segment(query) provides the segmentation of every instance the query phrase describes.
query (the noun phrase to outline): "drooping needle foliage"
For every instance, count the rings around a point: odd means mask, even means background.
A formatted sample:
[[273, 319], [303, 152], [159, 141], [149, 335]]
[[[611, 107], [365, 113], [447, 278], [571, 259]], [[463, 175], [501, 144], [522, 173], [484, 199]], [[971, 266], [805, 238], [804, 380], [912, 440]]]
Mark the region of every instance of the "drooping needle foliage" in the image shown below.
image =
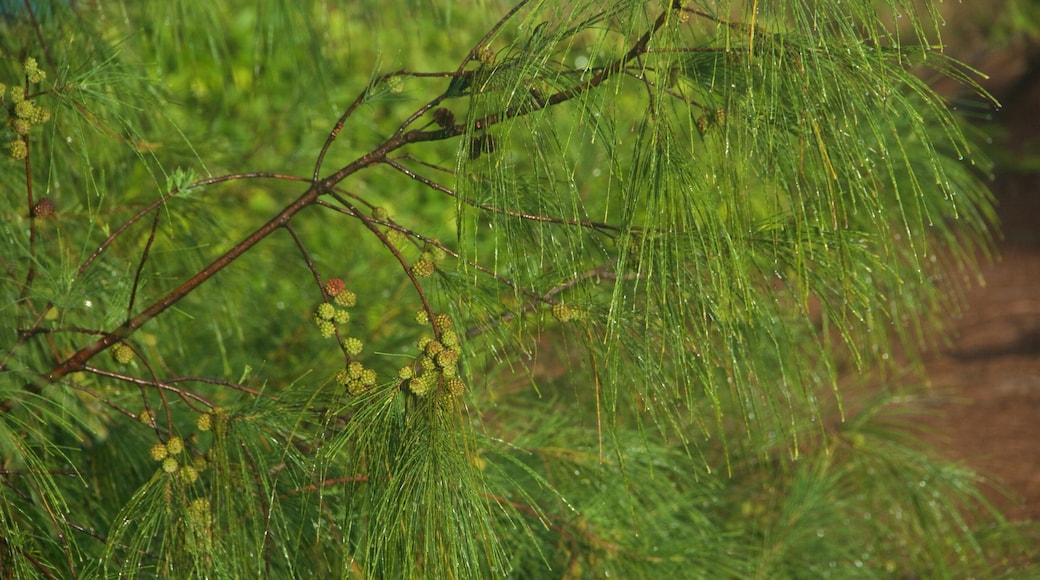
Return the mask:
[[978, 158], [944, 101], [919, 79], [930, 69], [971, 85], [971, 72], [943, 56], [935, 15], [908, 0], [596, 2], [262, 2], [0, 2], [4, 128], [0, 375], [0, 567], [18, 577], [116, 576], [445, 578], [878, 576], [904, 571], [932, 576], [989, 564], [971, 526], [989, 524], [973, 474], [930, 459], [895, 421], [889, 399], [843, 405], [842, 377], [880, 372], [897, 353], [918, 347], [949, 305], [940, 284], [970, 272], [977, 250], [987, 250], [993, 215]]

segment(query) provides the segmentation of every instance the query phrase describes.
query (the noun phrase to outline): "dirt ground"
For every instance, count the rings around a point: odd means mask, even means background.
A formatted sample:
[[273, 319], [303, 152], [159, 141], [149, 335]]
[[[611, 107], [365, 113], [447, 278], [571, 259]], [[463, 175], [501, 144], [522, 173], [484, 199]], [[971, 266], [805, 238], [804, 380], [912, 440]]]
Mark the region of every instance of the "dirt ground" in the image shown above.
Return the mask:
[[941, 454], [976, 469], [1002, 491], [990, 495], [1012, 520], [1040, 520], [1040, 287], [1040, 171], [1022, 170], [1022, 160], [1040, 160], [1040, 84], [1034, 80], [1027, 85], [1020, 83], [1003, 100], [1007, 105], [995, 115], [1006, 132], [1001, 144], [1010, 153], [1003, 166], [998, 164], [993, 190], [998, 200], [1003, 236], [998, 245], [999, 257], [981, 268], [987, 284], [968, 290], [964, 317], [953, 323], [954, 337], [952, 345], [925, 358], [925, 370], [932, 386], [924, 419]]

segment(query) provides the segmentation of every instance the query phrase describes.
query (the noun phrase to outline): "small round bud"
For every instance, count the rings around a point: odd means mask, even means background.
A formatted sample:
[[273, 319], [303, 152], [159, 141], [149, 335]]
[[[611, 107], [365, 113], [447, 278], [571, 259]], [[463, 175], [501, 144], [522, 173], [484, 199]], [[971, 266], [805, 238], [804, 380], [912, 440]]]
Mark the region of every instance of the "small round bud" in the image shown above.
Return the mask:
[[28, 134], [33, 124], [29, 120], [17, 118], [12, 122], [12, 126], [16, 133], [21, 136], [24, 136]]
[[410, 365], [400, 368], [397, 374], [398, 378], [402, 380], [407, 380], [413, 377], [413, 369]]
[[21, 119], [29, 119], [33, 114], [35, 110], [34, 104], [31, 101], [23, 100], [16, 104], [14, 110], [17, 117]]
[[343, 347], [346, 352], [352, 356], [358, 355], [363, 350], [363, 342], [359, 339], [355, 337], [349, 337], [344, 340]]
[[404, 81], [398, 76], [393, 76], [386, 79], [386, 85], [390, 93], [395, 94], [399, 94], [403, 92], [404, 88]]
[[332, 337], [335, 333], [335, 325], [330, 321], [326, 320], [322, 320], [318, 322], [318, 327], [319, 331], [323, 338], [328, 338]]
[[336, 308], [330, 303], [325, 302], [319, 305], [315, 312], [316, 319], [323, 320], [332, 320], [336, 313]]
[[179, 454], [184, 451], [184, 445], [183, 440], [179, 437], [170, 437], [166, 444], [166, 447], [170, 455], [175, 455]]
[[196, 426], [198, 430], [204, 432], [209, 431], [212, 427], [212, 414], [206, 413], [199, 416], [196, 422]]
[[364, 368], [363, 364], [357, 361], [349, 363], [347, 370], [348, 376], [352, 379], [360, 379], [365, 369]]
[[444, 349], [444, 345], [440, 341], [433, 340], [426, 344], [425, 349], [426, 354], [430, 356], [435, 356], [439, 352]]
[[344, 290], [335, 296], [334, 300], [337, 305], [348, 308], [354, 307], [357, 302], [357, 294], [349, 290]]
[[361, 374], [359, 379], [362, 384], [367, 387], [375, 385], [377, 381], [377, 373], [372, 369], [364, 369]]
[[454, 348], [460, 346], [460, 341], [457, 333], [453, 330], [445, 330], [441, 336], [441, 340], [445, 346]]
[[421, 325], [425, 325], [429, 323], [429, 319], [428, 314], [425, 310], [418, 310], [415, 315], [415, 319], [416, 323]]
[[345, 290], [345, 282], [339, 277], [328, 279], [325, 285], [325, 290], [328, 295], [334, 297], [338, 295]]
[[450, 316], [444, 313], [440, 313], [435, 316], [435, 324], [436, 328], [442, 331], [448, 330], [453, 328], [453, 322]]
[[[430, 244], [426, 249], [426, 253], [428, 253], [434, 262], [440, 262], [444, 260], [447, 255], [444, 249], [443, 249], [437, 245]], [[436, 240], [433, 241], [438, 244], [440, 243]]]
[[567, 322], [572, 320], [575, 318], [575, 314], [572, 308], [565, 304], [556, 304], [552, 306], [552, 316], [560, 322]]
[[375, 207], [372, 211], [372, 217], [376, 220], [385, 222], [389, 219], [389, 215], [387, 210], [383, 207]]
[[348, 393], [354, 396], [358, 395], [366, 391], [368, 387], [360, 380], [352, 380], [347, 386]]
[[177, 460], [171, 457], [166, 457], [162, 463], [162, 468], [164, 472], [172, 474], [178, 470], [179, 464]]
[[152, 415], [150, 411], [145, 409], [139, 413], [138, 418], [139, 422], [145, 425], [152, 425]]
[[169, 453], [167, 447], [161, 443], [157, 443], [150, 448], [150, 454], [153, 459], [157, 461], [161, 461], [167, 457]]
[[132, 348], [123, 343], [118, 343], [112, 346], [112, 356], [119, 364], [128, 364], [133, 360], [134, 352]]
[[420, 360], [420, 364], [421, 368], [425, 371], [432, 371], [437, 368], [435, 361], [432, 357], [427, 356], [423, 356]]
[[346, 310], [337, 310], [333, 320], [337, 325], [343, 325], [348, 324], [351, 318], [350, 313]]
[[24, 160], [28, 155], [28, 145], [21, 139], [16, 139], [8, 143], [9, 155], [15, 160]]
[[458, 378], [453, 378], [446, 381], [445, 384], [445, 388], [447, 392], [454, 396], [459, 396], [464, 392], [465, 388], [465, 382]]
[[459, 357], [459, 351], [446, 348], [436, 353], [435, 361], [438, 366], [442, 368], [452, 367], [457, 364]]
[[398, 246], [407, 239], [406, 235], [402, 232], [397, 229], [391, 228], [387, 228], [384, 233], [387, 239], [392, 245], [396, 247]]
[[416, 395], [422, 397], [428, 394], [432, 389], [436, 382], [436, 378], [430, 374], [424, 374], [409, 381], [409, 390]]
[[432, 260], [423, 259], [419, 259], [411, 265], [411, 272], [417, 277], [423, 278], [431, 276], [435, 270], [435, 265]]
[[478, 48], [477, 58], [482, 65], [486, 66], [490, 66], [494, 64], [496, 60], [496, 53], [489, 47], [485, 47]]
[[339, 385], [347, 385], [352, 379], [348, 370], [346, 369], [340, 369], [335, 376], [334, 381]]
[[422, 336], [417, 340], [417, 345], [420, 350], [424, 350], [429, 343], [433, 341], [433, 338], [426, 336]]
[[698, 132], [702, 135], [706, 134], [712, 127], [712, 123], [707, 115], [702, 115], [697, 118], [695, 122]]
[[38, 125], [44, 123], [50, 119], [51, 114], [49, 110], [44, 107], [36, 106], [34, 109], [33, 113], [28, 120], [32, 123]]
[[56, 206], [53, 200], [50, 198], [45, 197], [37, 201], [34, 205], [31, 213], [32, 217], [39, 218], [47, 218], [52, 216], [56, 210]]
[[184, 482], [188, 484], [192, 484], [196, 482], [199, 476], [198, 471], [194, 467], [190, 465], [185, 465], [181, 471], [181, 476]]

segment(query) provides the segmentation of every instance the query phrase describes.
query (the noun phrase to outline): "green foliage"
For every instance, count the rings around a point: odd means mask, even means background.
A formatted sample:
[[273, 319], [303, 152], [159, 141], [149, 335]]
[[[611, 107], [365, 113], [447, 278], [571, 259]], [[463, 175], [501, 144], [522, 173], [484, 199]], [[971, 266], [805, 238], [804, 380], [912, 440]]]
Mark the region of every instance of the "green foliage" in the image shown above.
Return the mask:
[[[903, 438], [887, 401], [845, 412], [836, 393], [840, 373], [886, 367], [894, 351], [918, 345], [948, 303], [934, 281], [971, 271], [971, 256], [988, 248], [993, 212], [969, 143], [945, 105], [912, 71], [927, 67], [970, 84], [969, 74], [931, 45], [932, 14], [900, 0], [877, 12], [873, 2], [688, 2], [407, 2], [297, 3], [52, 3], [44, 9], [0, 2], [5, 158], [0, 167], [2, 333], [0, 348], [0, 563], [19, 577], [110, 576], [461, 578], [508, 577], [787, 577], [985, 574], [993, 563], [975, 531], [1001, 523], [982, 501], [974, 474], [934, 461]], [[888, 27], [893, 12], [907, 17], [909, 34]]]

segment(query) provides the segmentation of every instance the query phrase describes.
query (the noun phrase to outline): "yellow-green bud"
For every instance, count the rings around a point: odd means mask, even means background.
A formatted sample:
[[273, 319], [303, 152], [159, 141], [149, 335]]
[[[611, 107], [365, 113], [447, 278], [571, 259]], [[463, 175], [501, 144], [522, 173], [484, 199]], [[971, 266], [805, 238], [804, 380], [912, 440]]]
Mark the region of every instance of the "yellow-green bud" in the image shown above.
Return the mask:
[[435, 265], [431, 260], [425, 259], [421, 259], [411, 264], [411, 272], [417, 277], [423, 278], [431, 276], [435, 270]]
[[367, 387], [370, 386], [375, 385], [377, 381], [377, 373], [372, 369], [365, 369], [361, 374], [359, 379], [362, 384]]
[[411, 366], [406, 366], [399, 369], [397, 377], [402, 380], [406, 380], [413, 377], [413, 370]]
[[348, 374], [351, 379], [358, 379], [363, 375], [364, 368], [363, 364], [357, 361], [353, 361], [348, 365], [347, 370]]
[[330, 321], [326, 320], [318, 321], [318, 328], [320, 333], [324, 338], [328, 338], [332, 337], [335, 333], [335, 325]]
[[442, 350], [444, 349], [444, 345], [438, 341], [434, 340], [427, 343], [424, 349], [427, 355], [434, 356]]
[[332, 320], [336, 313], [336, 308], [330, 303], [322, 303], [316, 308], [315, 315], [316, 319], [323, 320]]
[[346, 369], [340, 369], [335, 376], [335, 382], [339, 385], [347, 385], [352, 379], [348, 370]]
[[446, 346], [454, 348], [460, 346], [460, 341], [457, 333], [453, 330], [447, 330], [442, 332], [441, 339], [442, 343]]
[[444, 313], [440, 313], [435, 316], [435, 324], [438, 329], [442, 331], [448, 330], [453, 328], [453, 322], [450, 316]]
[[340, 325], [344, 325], [350, 322], [351, 317], [349, 312], [345, 310], [337, 310], [335, 315], [333, 319], [336, 324]]
[[49, 120], [51, 115], [50, 111], [44, 107], [36, 106], [34, 112], [33, 116], [29, 119], [32, 123], [37, 124], [41, 124]]
[[477, 57], [481, 64], [486, 66], [490, 66], [494, 64], [496, 59], [496, 55], [494, 51], [489, 47], [484, 47], [478, 48]]
[[183, 440], [179, 437], [172, 437], [166, 442], [166, 447], [170, 455], [175, 455], [179, 454], [184, 451], [184, 445]]
[[429, 254], [433, 261], [438, 262], [442, 261], [446, 258], [446, 254], [444, 250], [437, 245], [429, 245], [426, 249], [427, 253]]
[[8, 144], [9, 154], [15, 160], [22, 160], [26, 158], [28, 154], [28, 147], [22, 139], [15, 139]]
[[445, 348], [435, 354], [435, 361], [439, 367], [445, 368], [453, 366], [458, 362], [459, 352], [455, 350]]
[[429, 323], [429, 318], [428, 313], [424, 310], [418, 310], [415, 315], [415, 322], [421, 325], [425, 325]]
[[157, 443], [150, 448], [150, 454], [153, 459], [157, 461], [161, 461], [167, 457], [169, 453], [167, 447], [161, 443]]
[[357, 294], [350, 290], [344, 290], [335, 296], [334, 299], [335, 303], [340, 306], [349, 308], [355, 306], [357, 302]]
[[205, 432], [210, 430], [212, 426], [212, 414], [206, 413], [199, 416], [196, 422], [196, 426], [199, 431]]
[[14, 110], [17, 117], [21, 119], [29, 119], [33, 114], [35, 110], [34, 104], [30, 101], [23, 100], [16, 104]]
[[183, 480], [188, 484], [192, 484], [198, 479], [199, 475], [198, 471], [192, 466], [186, 464], [181, 471], [181, 475]]
[[446, 381], [445, 384], [445, 389], [451, 394], [455, 396], [459, 396], [464, 392], [465, 388], [465, 382], [458, 378], [453, 378]]
[[573, 320], [575, 317], [575, 313], [572, 308], [565, 304], [556, 304], [552, 306], [552, 316], [561, 322], [567, 322]]
[[409, 383], [409, 389], [416, 395], [421, 397], [427, 395], [432, 389], [436, 382], [436, 377], [428, 373], [426, 373], [410, 380]]
[[349, 337], [344, 340], [343, 346], [345, 351], [352, 356], [356, 356], [362, 351], [363, 347], [363, 342], [359, 339], [355, 337]]
[[167, 457], [163, 460], [162, 467], [163, 471], [167, 473], [173, 473], [177, 471], [179, 467], [179, 464], [177, 460], [171, 457]]
[[134, 352], [132, 348], [123, 343], [118, 343], [113, 346], [111, 352], [116, 361], [121, 364], [127, 364], [133, 360]]

